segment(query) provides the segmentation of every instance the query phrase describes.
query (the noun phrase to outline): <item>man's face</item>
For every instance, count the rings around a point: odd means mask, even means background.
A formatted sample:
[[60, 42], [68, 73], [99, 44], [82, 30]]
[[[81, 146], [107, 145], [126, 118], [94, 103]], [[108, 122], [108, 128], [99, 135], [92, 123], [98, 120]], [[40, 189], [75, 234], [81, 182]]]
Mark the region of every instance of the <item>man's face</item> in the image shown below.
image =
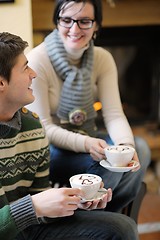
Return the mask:
[[6, 85], [5, 97], [6, 101], [5, 102], [8, 106], [8, 107], [12, 106], [19, 109], [20, 108], [34, 101], [35, 97], [34, 99], [32, 88], [31, 90], [32, 79], [36, 77], [36, 73], [28, 66], [28, 62], [27, 59], [24, 54], [20, 54], [17, 58], [17, 59], [16, 63], [11, 72], [10, 82]]

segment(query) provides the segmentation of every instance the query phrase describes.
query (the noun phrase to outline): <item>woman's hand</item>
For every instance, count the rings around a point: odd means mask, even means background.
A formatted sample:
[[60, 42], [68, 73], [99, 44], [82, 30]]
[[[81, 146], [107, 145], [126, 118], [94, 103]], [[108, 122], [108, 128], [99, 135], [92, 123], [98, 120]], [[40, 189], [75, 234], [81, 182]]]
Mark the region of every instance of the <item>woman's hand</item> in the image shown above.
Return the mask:
[[140, 169], [141, 166], [139, 160], [136, 150], [133, 157], [133, 158], [130, 164], [133, 162], [134, 165], [135, 161], [137, 163], [138, 161], [139, 165], [137, 167], [132, 170], [132, 172], [135, 172]]
[[78, 205], [80, 209], [89, 210], [100, 209], [104, 209], [107, 205], [107, 203], [111, 201], [112, 197], [112, 191], [110, 188], [106, 191], [108, 192], [104, 194], [101, 199], [94, 200], [89, 202], [83, 203], [81, 203]]
[[104, 147], [105, 148], [108, 146], [105, 140], [97, 138], [87, 137], [85, 141], [85, 146], [86, 152], [89, 152], [93, 159], [97, 161], [99, 161], [103, 159], [107, 159], [106, 158], [104, 151]]

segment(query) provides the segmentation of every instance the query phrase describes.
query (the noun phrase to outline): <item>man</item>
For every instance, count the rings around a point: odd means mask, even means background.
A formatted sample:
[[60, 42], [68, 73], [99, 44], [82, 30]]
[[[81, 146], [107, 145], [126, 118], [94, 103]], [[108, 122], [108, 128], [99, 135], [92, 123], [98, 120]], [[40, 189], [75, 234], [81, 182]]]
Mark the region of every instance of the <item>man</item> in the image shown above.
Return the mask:
[[110, 188], [103, 196], [101, 200], [96, 200], [82, 204], [80, 196], [83, 197], [83, 193], [80, 189], [68, 188], [62, 188], [56, 189], [50, 187], [48, 178], [49, 174], [49, 154], [48, 141], [42, 126], [37, 115], [27, 110], [23, 106], [34, 101], [34, 97], [31, 88], [32, 80], [36, 77], [36, 73], [28, 66], [28, 62], [24, 54], [24, 50], [29, 45], [19, 37], [9, 33], [5, 32], [0, 33], [0, 239], [7, 240], [13, 239], [22, 240], [38, 240], [42, 239], [46, 240], [57, 239], [99, 239], [103, 240], [108, 239], [121, 239], [125, 240], [130, 239], [138, 239], [137, 228], [133, 220], [124, 215], [102, 211], [75, 211], [80, 208], [89, 210], [105, 208], [107, 203], [112, 199], [112, 192]]

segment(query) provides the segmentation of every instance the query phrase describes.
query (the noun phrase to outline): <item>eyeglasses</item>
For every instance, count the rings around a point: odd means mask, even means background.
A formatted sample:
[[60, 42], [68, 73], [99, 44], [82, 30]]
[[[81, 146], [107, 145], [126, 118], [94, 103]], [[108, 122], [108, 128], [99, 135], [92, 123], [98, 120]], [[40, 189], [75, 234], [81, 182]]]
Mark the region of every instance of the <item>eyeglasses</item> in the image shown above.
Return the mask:
[[87, 19], [83, 19], [75, 20], [71, 18], [67, 17], [59, 17], [58, 20], [59, 25], [66, 28], [71, 28], [75, 22], [76, 24], [77, 22], [78, 27], [81, 29], [87, 30], [88, 29], [92, 28], [93, 24], [95, 21], [96, 20]]

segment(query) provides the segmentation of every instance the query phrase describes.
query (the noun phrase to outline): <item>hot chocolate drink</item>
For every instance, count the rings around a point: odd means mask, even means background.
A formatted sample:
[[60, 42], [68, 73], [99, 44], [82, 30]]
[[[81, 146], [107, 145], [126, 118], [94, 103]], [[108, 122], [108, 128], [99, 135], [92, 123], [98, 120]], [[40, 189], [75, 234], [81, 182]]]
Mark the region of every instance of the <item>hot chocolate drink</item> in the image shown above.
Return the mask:
[[79, 174], [71, 177], [70, 180], [71, 187], [76, 188], [80, 188], [84, 191], [85, 197], [86, 199], [90, 199], [94, 197], [94, 196], [97, 192], [99, 189], [101, 185], [102, 180], [100, 176], [92, 174]]
[[106, 159], [112, 166], [117, 167], [123, 167], [127, 166], [132, 159], [134, 154], [135, 150], [133, 147], [127, 146], [122, 146], [118, 145], [120, 146], [110, 146], [104, 149], [105, 153], [107, 159]]
[[79, 174], [81, 175], [77, 175], [71, 180], [74, 181], [75, 184], [84, 185], [92, 185], [100, 181], [99, 178], [99, 176], [92, 175], [86, 174], [81, 174], [83, 175]]

